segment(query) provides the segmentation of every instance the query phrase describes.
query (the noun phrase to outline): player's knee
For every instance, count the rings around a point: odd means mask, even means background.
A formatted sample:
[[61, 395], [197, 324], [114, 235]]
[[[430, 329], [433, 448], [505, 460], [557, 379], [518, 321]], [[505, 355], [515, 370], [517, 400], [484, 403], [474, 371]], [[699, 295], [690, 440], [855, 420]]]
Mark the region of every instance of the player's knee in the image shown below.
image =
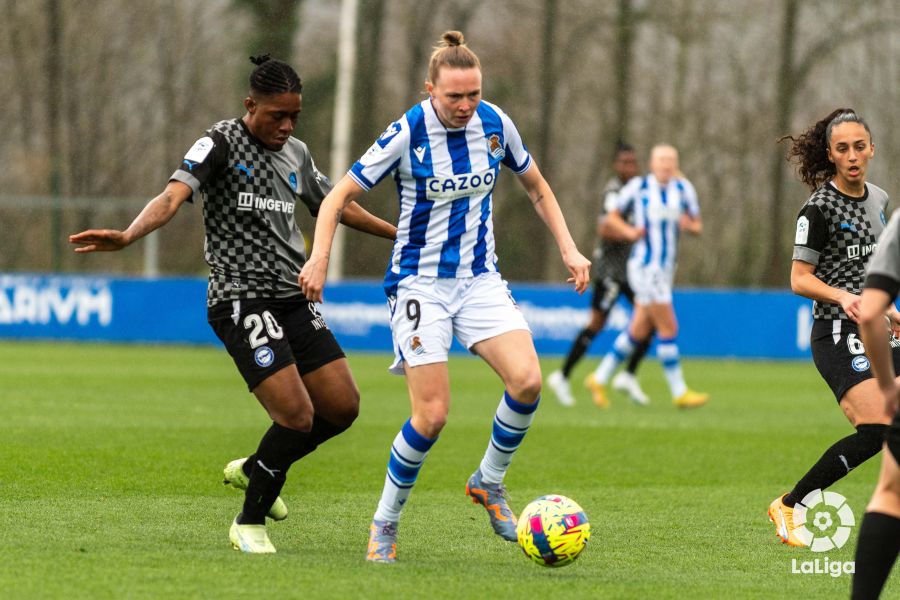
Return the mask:
[[540, 394], [542, 385], [541, 375], [539, 370], [532, 370], [530, 369], [519, 374], [507, 383], [507, 391], [511, 397], [520, 402], [528, 404], [534, 402]]
[[447, 420], [447, 414], [444, 410], [431, 409], [421, 411], [413, 418], [413, 426], [415, 430], [427, 438], [433, 439], [438, 436], [446, 424]]
[[355, 421], [359, 414], [360, 398], [359, 391], [354, 388], [353, 392], [347, 395], [336, 411], [332, 419], [336, 424], [348, 427]]
[[307, 432], [311, 430], [313, 421], [313, 414], [311, 411], [299, 410], [289, 410], [280, 412], [271, 416], [275, 422], [282, 426], [296, 431]]

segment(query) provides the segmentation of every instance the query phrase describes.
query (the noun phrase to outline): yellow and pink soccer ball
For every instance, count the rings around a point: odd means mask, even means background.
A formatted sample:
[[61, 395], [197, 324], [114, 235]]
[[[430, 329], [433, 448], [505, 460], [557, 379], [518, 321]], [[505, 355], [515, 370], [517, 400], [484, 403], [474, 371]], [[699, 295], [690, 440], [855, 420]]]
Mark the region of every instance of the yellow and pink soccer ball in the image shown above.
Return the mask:
[[526, 506], [518, 520], [517, 527], [518, 543], [528, 557], [540, 565], [552, 567], [561, 567], [572, 563], [584, 550], [590, 535], [590, 524], [584, 511], [576, 502], [564, 496], [558, 495], [545, 495], [535, 500]]

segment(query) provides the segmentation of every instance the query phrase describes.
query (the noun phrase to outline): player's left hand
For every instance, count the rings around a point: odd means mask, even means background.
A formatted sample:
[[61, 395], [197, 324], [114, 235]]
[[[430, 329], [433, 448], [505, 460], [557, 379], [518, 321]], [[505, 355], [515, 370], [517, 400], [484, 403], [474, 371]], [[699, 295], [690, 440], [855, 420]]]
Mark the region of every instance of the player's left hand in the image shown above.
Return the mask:
[[575, 291], [580, 294], [586, 290], [590, 281], [590, 272], [591, 262], [576, 250], [571, 253], [563, 256], [564, 262], [571, 275], [566, 281], [575, 284]]
[[327, 272], [328, 260], [312, 254], [303, 267], [298, 277], [298, 283], [301, 290], [304, 295], [309, 301], [316, 302], [322, 302], [323, 296], [322, 292], [324, 288]]

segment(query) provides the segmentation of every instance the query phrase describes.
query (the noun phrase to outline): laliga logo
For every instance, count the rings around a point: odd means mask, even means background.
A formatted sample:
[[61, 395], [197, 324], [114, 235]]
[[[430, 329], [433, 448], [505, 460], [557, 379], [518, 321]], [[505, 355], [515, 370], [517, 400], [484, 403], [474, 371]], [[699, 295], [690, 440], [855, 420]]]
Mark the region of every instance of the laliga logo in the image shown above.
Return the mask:
[[813, 552], [824, 552], [843, 547], [849, 539], [852, 527], [856, 525], [853, 513], [844, 496], [835, 492], [824, 491], [816, 489], [806, 495], [795, 507], [793, 513], [793, 519], [796, 526], [795, 533]]

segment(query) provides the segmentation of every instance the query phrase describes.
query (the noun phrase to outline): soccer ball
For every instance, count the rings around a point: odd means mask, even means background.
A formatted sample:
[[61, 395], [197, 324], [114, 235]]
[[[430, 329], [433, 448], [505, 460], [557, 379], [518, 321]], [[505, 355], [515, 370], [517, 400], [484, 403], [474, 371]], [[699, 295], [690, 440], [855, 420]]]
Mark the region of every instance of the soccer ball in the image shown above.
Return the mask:
[[572, 563], [583, 551], [590, 536], [590, 524], [582, 508], [574, 501], [566, 497], [558, 495], [546, 495], [535, 500], [526, 506], [518, 520], [517, 527], [517, 536], [519, 545], [527, 556], [540, 565], [552, 567], [560, 567]]

